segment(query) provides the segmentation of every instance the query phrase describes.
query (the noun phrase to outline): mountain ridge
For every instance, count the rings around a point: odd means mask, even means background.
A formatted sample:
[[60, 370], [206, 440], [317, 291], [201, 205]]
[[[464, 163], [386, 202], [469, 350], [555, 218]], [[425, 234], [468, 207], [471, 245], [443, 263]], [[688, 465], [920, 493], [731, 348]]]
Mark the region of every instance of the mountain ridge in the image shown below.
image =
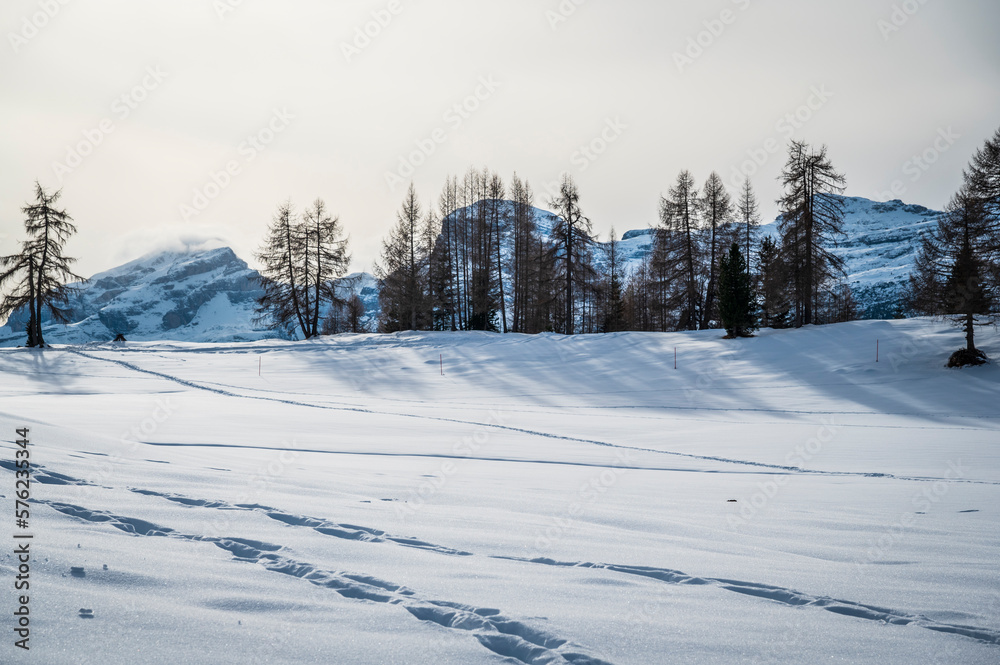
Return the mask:
[[[77, 288], [69, 303], [70, 324], [55, 324], [43, 317], [47, 342], [75, 344], [110, 340], [120, 333], [132, 340], [150, 341], [233, 342], [295, 337], [291, 333], [272, 330], [254, 318], [254, 300], [260, 296], [259, 274], [228, 247], [205, 250], [170, 250], [150, 253], [98, 274]], [[845, 259], [849, 281], [864, 318], [892, 318], [900, 313], [900, 304], [919, 245], [920, 235], [934, 224], [940, 212], [899, 200], [878, 202], [860, 197], [842, 197], [845, 207], [845, 237], [831, 249]], [[653, 232], [652, 228], [627, 230], [619, 242], [619, 255], [626, 270], [631, 270], [652, 250]], [[378, 315], [377, 280], [364, 271], [343, 278], [341, 285], [358, 293], [366, 307], [369, 325]], [[23, 344], [27, 312], [18, 310], [0, 329], [0, 347]], [[536, 208], [534, 213], [543, 233], [549, 233], [556, 218], [551, 212]], [[762, 234], [777, 237], [780, 218], [761, 226]], [[597, 246], [607, 246], [608, 242], [594, 241]]]

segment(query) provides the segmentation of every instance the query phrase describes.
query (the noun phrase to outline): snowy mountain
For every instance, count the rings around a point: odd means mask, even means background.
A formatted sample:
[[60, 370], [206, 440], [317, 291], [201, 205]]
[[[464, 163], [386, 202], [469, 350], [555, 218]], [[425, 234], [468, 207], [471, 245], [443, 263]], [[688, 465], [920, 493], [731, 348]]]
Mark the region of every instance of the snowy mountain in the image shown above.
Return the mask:
[[[131, 341], [237, 342], [282, 337], [282, 333], [269, 330], [254, 320], [254, 300], [262, 294], [257, 282], [259, 273], [251, 268], [228, 247], [207, 251], [186, 253], [173, 251], [150, 254], [95, 276], [89, 282], [78, 286], [70, 302], [70, 323], [66, 325], [53, 324], [44, 317], [46, 342], [52, 343], [77, 344], [110, 340], [122, 333]], [[15, 346], [24, 343], [27, 312], [23, 310], [14, 313], [0, 331], [0, 346]], [[345, 278], [344, 283], [354, 287], [373, 314], [377, 306], [377, 288], [371, 275], [360, 273]]]
[[[858, 197], [838, 197], [843, 200], [845, 209], [844, 229], [845, 235], [831, 251], [844, 259], [849, 282], [859, 306], [861, 318], [870, 319], [891, 318], [897, 314], [919, 247], [921, 234], [930, 230], [941, 213], [918, 205], [909, 205], [897, 200], [881, 203]], [[778, 219], [762, 227], [762, 232], [778, 239]]]
[[[941, 213], [918, 205], [909, 205], [899, 200], [882, 203], [859, 197], [839, 197], [844, 203], [844, 235], [831, 250], [845, 260], [847, 276], [859, 306], [859, 317], [867, 319], [892, 318], [897, 314], [919, 246], [921, 234], [930, 229]], [[628, 231], [622, 235], [618, 248], [619, 258], [626, 273], [631, 272], [652, 250], [653, 230], [648, 228]], [[540, 233], [548, 238], [557, 219], [551, 212], [535, 208], [535, 219]], [[597, 241], [594, 261], [603, 268], [609, 243]], [[780, 218], [761, 226], [762, 233], [777, 238]], [[513, 239], [507, 238], [507, 244], [512, 247]]]
[[[831, 250], [844, 259], [849, 282], [859, 306], [859, 317], [866, 319], [893, 318], [898, 312], [919, 247], [921, 234], [929, 230], [941, 213], [918, 205], [909, 205], [898, 200], [882, 203], [859, 197], [837, 197], [842, 199], [845, 213], [843, 230], [845, 234]], [[633, 268], [652, 250], [652, 229], [629, 231], [623, 235], [619, 250], [626, 270]], [[761, 232], [778, 240], [778, 217], [774, 222], [762, 225]]]
[[[253, 322], [254, 298], [261, 294], [254, 280], [257, 274], [228, 247], [203, 252], [187, 253], [174, 251], [151, 254], [94, 276], [89, 282], [78, 286], [69, 304], [71, 311], [69, 325], [46, 325], [46, 342], [79, 344], [94, 341], [109, 341], [119, 334], [138, 340], [213, 341], [247, 341], [275, 336]], [[4, 328], [0, 328], [0, 345], [10, 346], [23, 343], [28, 313], [22, 310], [12, 315]]]

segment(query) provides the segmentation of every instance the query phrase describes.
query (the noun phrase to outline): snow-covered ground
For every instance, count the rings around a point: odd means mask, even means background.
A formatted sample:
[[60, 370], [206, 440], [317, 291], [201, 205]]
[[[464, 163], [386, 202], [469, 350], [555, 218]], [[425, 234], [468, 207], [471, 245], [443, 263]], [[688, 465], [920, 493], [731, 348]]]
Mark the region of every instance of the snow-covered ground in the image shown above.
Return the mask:
[[[756, 339], [725, 341], [718, 331], [579, 337], [428, 333], [225, 344], [160, 343], [0, 350], [0, 513], [3, 663], [240, 663], [617, 663], [998, 663], [1000, 649], [1000, 367], [953, 371], [942, 367], [961, 334], [943, 322], [906, 320], [763, 332]], [[31, 654], [13, 648], [15, 427], [29, 426], [36, 484], [32, 485]], [[986, 328], [981, 347], [1000, 359], [1000, 335]]]

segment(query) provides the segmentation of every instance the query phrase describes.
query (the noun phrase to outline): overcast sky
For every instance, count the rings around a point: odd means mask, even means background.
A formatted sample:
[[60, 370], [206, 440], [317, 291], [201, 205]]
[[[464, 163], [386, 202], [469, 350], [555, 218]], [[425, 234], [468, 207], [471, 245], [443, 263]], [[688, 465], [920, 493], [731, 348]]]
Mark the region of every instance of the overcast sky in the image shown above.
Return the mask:
[[972, 152], [1000, 126], [1000, 4], [995, 0], [716, 0], [680, 1], [644, 0], [375, 0], [2, 0], [0, 53], [0, 253], [15, 252], [22, 227], [20, 208], [32, 193], [33, 180], [63, 191], [63, 202], [80, 227], [68, 250], [85, 276], [180, 242], [226, 244], [250, 262], [277, 204], [290, 197], [301, 209], [320, 196], [339, 214], [352, 239], [355, 270], [369, 270], [411, 178], [425, 202], [435, 201], [447, 175], [486, 165], [507, 178], [515, 171], [532, 182], [540, 208], [547, 202], [546, 186], [567, 170], [578, 180], [583, 208], [601, 234], [654, 224], [659, 197], [686, 167], [701, 184], [714, 169], [732, 186], [749, 169], [767, 218], [773, 218], [788, 137], [828, 146], [833, 163], [847, 176], [848, 194], [877, 199], [898, 198], [936, 208], [946, 205]]

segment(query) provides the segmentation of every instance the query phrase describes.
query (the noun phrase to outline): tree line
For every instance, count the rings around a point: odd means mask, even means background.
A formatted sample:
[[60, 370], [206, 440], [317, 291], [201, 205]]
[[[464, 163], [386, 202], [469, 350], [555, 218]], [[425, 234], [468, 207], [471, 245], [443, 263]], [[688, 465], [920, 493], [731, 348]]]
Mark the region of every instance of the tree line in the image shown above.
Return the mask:
[[566, 334], [725, 328], [731, 335], [748, 335], [759, 326], [784, 327], [849, 320], [856, 315], [842, 262], [829, 248], [842, 235], [843, 205], [835, 195], [844, 192], [844, 177], [833, 168], [826, 151], [793, 141], [782, 176], [780, 242], [760, 237], [759, 201], [748, 179], [734, 201], [719, 175], [713, 172], [699, 189], [692, 174], [684, 169], [660, 201], [658, 225], [649, 230], [652, 248], [638, 266], [626, 271], [614, 230], [606, 243], [596, 240], [573, 178], [565, 175], [555, 196], [544, 202], [554, 214], [539, 214], [531, 185], [514, 174], [509, 184], [489, 169], [470, 169], [461, 179], [449, 176], [435, 205], [423, 206], [412, 184], [408, 190], [394, 226], [385, 239], [375, 273], [380, 285], [381, 330], [479, 330], [527, 333], [554, 332]]
[[549, 202], [556, 214], [540, 220], [536, 214], [534, 194], [530, 185], [514, 174], [508, 186], [495, 171], [470, 169], [463, 178], [449, 177], [435, 206], [422, 207], [411, 184], [374, 270], [380, 284], [381, 330], [388, 333], [403, 330], [468, 330], [529, 333], [552, 331], [568, 333], [598, 331], [598, 272], [594, 266], [594, 245], [590, 222], [580, 207], [580, 195], [574, 182], [568, 177], [561, 183], [558, 196]]
[[[826, 149], [793, 140], [780, 179], [778, 235], [761, 237], [758, 199], [748, 178], [734, 199], [717, 173], [711, 173], [700, 188], [689, 170], [682, 170], [659, 202], [659, 222], [647, 231], [652, 248], [628, 271], [613, 229], [607, 243], [596, 240], [573, 177], [564, 176], [555, 195], [543, 202], [553, 213], [539, 211], [531, 185], [514, 173], [509, 183], [489, 169], [470, 169], [462, 178], [448, 177], [435, 204], [424, 206], [411, 183], [375, 266], [381, 314], [378, 331], [453, 330], [562, 334], [725, 329], [730, 337], [751, 335], [759, 326], [781, 328], [850, 320], [857, 315], [842, 260], [832, 249], [843, 234], [845, 177], [834, 168]], [[952, 317], [966, 332], [966, 346], [951, 359], [954, 366], [984, 362], [986, 355], [975, 346], [975, 328], [996, 321], [1000, 299], [1000, 129], [975, 155], [963, 174], [963, 183], [932, 231], [923, 237], [905, 305], [914, 313]], [[257, 321], [305, 340], [323, 334], [369, 331], [364, 304], [344, 277], [350, 264], [349, 243], [339, 218], [319, 199], [299, 214], [290, 200], [278, 207], [256, 259], [261, 263]], [[25, 235], [19, 253], [0, 257], [0, 318], [27, 310], [27, 346], [44, 346], [42, 319], [65, 322], [71, 281], [85, 281], [71, 270], [75, 259], [64, 256], [64, 244], [76, 230], [72, 217], [59, 206], [60, 192], [50, 193], [36, 182], [34, 200], [23, 207]]]

